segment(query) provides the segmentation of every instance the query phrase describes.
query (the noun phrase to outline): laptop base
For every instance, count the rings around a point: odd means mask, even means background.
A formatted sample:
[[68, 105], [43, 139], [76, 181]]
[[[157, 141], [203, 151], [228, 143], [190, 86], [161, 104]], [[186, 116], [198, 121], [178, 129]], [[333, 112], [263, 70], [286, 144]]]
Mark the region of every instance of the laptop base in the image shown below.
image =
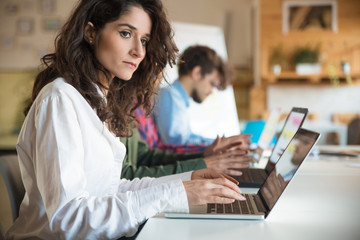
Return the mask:
[[163, 215], [167, 218], [186, 219], [190, 219], [188, 218], [195, 219], [219, 219], [248, 220], [262, 220], [266, 219], [264, 214], [260, 215], [248, 215], [242, 214], [244, 215], [236, 214], [199, 214], [179, 213], [166, 213]]

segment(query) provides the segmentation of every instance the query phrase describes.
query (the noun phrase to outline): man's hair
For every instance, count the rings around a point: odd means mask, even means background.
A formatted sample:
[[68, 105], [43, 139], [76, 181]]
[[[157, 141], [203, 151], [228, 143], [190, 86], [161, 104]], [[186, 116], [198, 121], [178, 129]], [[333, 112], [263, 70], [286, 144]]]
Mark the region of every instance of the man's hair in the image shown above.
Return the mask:
[[[55, 43], [55, 52], [45, 55], [42, 59], [44, 68], [37, 76], [34, 84], [31, 103], [25, 110], [25, 116], [39, 92], [44, 86], [58, 77], [62, 77], [71, 85], [78, 90], [96, 112], [101, 121], [107, 121], [112, 132], [119, 136], [128, 136], [134, 119], [133, 112], [140, 104], [148, 111], [153, 107], [152, 96], [154, 92], [156, 80], [153, 76], [160, 75], [167, 64], [174, 65], [178, 50], [173, 39], [173, 33], [161, 0], [81, 0], [76, 7], [56, 38]], [[112, 81], [110, 72], [97, 61], [93, 45], [89, 44], [84, 37], [84, 28], [91, 21], [98, 34], [102, 31], [106, 24], [115, 21], [120, 17], [129, 12], [133, 6], [142, 8], [150, 17], [152, 24], [151, 36], [147, 46], [145, 57], [129, 81], [116, 78]], [[100, 83], [99, 72], [103, 73], [111, 83], [109, 87], [106, 102], [97, 91], [95, 84], [105, 87]], [[94, 42], [98, 41], [98, 35]]]
[[212, 49], [206, 46], [199, 45], [195, 45], [188, 48], [181, 54], [178, 65], [178, 71], [179, 77], [181, 77], [189, 74], [195, 67], [200, 66], [201, 68], [201, 75], [204, 76], [211, 73], [216, 69], [219, 74], [220, 78], [220, 82], [219, 89], [225, 89], [227, 85], [231, 82], [231, 73], [230, 66], [222, 60], [222, 58]]

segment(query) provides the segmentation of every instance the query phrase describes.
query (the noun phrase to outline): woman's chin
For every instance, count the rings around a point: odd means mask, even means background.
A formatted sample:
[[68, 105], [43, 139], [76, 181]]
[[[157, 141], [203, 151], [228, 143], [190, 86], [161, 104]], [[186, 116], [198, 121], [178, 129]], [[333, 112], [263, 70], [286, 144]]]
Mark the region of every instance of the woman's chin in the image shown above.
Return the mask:
[[118, 76], [115, 76], [114, 80], [115, 79], [120, 79], [125, 81], [129, 81], [130, 80], [132, 76], [128, 77], [127, 75], [127, 77], [121, 76], [122, 77]]

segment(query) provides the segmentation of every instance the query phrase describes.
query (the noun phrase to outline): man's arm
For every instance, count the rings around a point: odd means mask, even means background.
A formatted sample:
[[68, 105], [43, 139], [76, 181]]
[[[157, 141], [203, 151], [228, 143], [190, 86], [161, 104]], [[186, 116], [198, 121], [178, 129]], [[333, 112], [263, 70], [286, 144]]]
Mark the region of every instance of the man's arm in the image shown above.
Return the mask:
[[174, 144], [178, 145], [191, 144], [197, 144], [195, 145], [203, 144], [207, 145], [211, 144], [214, 140], [192, 133], [189, 120], [188, 112], [188, 108], [187, 104], [182, 95], [175, 90], [165, 89], [160, 92], [158, 100], [156, 106], [154, 114], [155, 123], [159, 131], [162, 141], [167, 144]]

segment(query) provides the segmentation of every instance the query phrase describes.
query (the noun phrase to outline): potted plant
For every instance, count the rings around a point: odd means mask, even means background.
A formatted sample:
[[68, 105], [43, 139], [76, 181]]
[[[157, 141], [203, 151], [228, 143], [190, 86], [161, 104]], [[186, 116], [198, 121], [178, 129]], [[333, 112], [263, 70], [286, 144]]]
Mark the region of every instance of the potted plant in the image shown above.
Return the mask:
[[283, 52], [282, 45], [278, 45], [274, 47], [273, 47], [269, 61], [271, 70], [274, 74], [279, 75], [281, 72], [282, 67], [286, 64], [286, 59]]
[[293, 58], [297, 74], [302, 75], [320, 74], [321, 72], [321, 66], [319, 62], [320, 49], [320, 45], [316, 45], [315, 47], [305, 46], [299, 47], [294, 51]]

